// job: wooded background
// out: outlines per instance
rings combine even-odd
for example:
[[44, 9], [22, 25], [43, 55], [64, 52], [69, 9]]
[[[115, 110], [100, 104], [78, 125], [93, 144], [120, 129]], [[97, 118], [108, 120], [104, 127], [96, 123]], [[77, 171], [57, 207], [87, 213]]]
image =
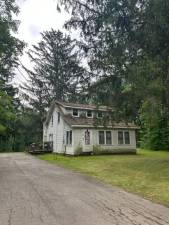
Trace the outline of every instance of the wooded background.
[[[20, 64], [19, 58], [23, 51], [25, 44], [13, 36], [11, 31], [17, 32], [18, 22], [13, 20], [12, 14], [17, 14], [19, 10], [14, 0], [0, 0], [0, 151], [20, 151], [33, 142], [42, 142], [42, 123], [45, 117], [47, 109], [53, 100], [67, 101], [111, 106], [115, 108], [117, 112], [112, 115], [114, 120], [119, 120], [133, 121], [140, 126], [139, 147], [157, 150], [169, 150], [169, 13], [169, 1], [165, 0], [60, 0], [56, 5], [59, 12], [65, 10], [71, 14], [71, 19], [65, 23], [65, 27], [70, 34], [65, 34], [58, 30], [44, 31], [41, 35], [41, 41], [32, 47], [28, 54], [33, 64], [31, 71], [25, 65], [21, 65], [29, 76], [28, 80], [22, 85], [20, 92], [10, 83], [15, 76], [16, 70]], [[75, 29], [79, 34], [78, 39], [71, 38]], [[22, 99], [27, 101], [26, 105], [22, 104]]]

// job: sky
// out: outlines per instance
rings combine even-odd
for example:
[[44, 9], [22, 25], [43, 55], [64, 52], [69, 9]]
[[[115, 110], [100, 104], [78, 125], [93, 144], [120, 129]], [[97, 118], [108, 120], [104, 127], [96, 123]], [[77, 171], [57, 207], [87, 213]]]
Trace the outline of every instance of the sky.
[[[26, 54], [26, 51], [31, 48], [32, 44], [36, 44], [39, 40], [40, 42], [41, 37], [40, 33], [44, 31], [49, 30], [52, 28], [57, 29], [64, 30], [63, 28], [64, 22], [68, 20], [69, 16], [66, 12], [62, 11], [62, 13], [59, 13], [56, 8], [57, 4], [57, 0], [17, 0], [17, 4], [18, 4], [20, 9], [20, 13], [18, 14], [17, 19], [20, 20], [20, 25], [18, 31], [18, 33], [14, 36], [16, 36], [21, 40], [25, 41], [27, 43], [27, 47], [24, 51], [24, 55], [20, 58], [21, 61], [26, 67], [31, 68], [32, 66]], [[27, 78], [27, 74], [20, 68], [14, 80], [15, 85], [17, 86], [23, 82], [25, 82], [25, 78]]]

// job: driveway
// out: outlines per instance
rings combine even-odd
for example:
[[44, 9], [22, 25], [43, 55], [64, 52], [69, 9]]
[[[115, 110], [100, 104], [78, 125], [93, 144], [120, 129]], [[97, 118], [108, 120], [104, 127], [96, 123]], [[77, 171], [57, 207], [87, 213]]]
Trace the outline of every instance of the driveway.
[[169, 224], [169, 208], [159, 205], [143, 199], [135, 195], [125, 192], [120, 189], [106, 185], [92, 178], [75, 173], [40, 160], [32, 156], [21, 153], [17, 154], [0, 154], [0, 225], [165, 225]]

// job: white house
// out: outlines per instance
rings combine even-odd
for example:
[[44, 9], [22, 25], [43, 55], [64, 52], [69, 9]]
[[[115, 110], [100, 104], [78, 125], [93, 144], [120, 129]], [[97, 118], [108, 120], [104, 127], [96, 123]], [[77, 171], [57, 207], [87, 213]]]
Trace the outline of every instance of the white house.
[[127, 153], [125, 152], [136, 153], [136, 131], [138, 128], [135, 124], [131, 123], [126, 123], [122, 122], [118, 123], [111, 120], [110, 116], [113, 110], [105, 106], [86, 105], [82, 104], [65, 103], [56, 101], [52, 105], [49, 110], [46, 120], [44, 123], [43, 134], [43, 142], [53, 142], [53, 152], [58, 153], [63, 153], [71, 155], [75, 155], [81, 153], [103, 152], [116, 153]]

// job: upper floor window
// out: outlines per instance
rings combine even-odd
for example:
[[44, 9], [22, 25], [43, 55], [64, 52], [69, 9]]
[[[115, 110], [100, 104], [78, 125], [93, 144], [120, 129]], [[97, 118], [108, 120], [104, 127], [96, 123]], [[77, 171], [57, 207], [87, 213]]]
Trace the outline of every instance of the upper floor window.
[[87, 116], [87, 117], [92, 118], [93, 116], [93, 114], [91, 110], [87, 110], [87, 114], [86, 112]]
[[78, 109], [73, 109], [73, 116], [78, 117], [79, 116], [79, 112]]
[[130, 135], [129, 131], [119, 131], [118, 134], [118, 144], [130, 144]]
[[58, 112], [58, 123], [60, 123], [60, 112]]
[[103, 117], [103, 113], [102, 112], [98, 112], [97, 115], [98, 118], [102, 118]]

